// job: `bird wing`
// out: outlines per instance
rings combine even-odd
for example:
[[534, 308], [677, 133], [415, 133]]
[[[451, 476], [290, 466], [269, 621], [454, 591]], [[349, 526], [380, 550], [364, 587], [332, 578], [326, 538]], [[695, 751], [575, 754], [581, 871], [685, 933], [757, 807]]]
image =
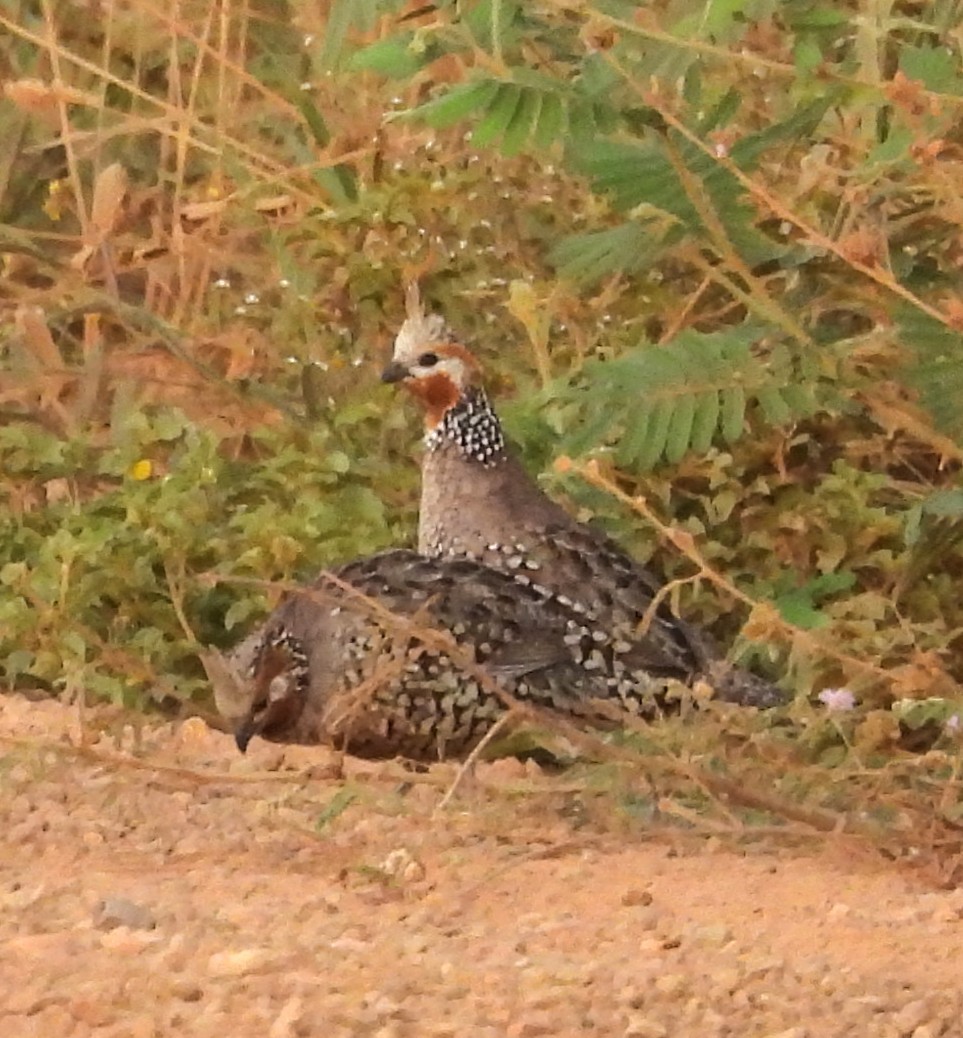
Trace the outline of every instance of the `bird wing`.
[[573, 654], [560, 637], [536, 636], [513, 642], [500, 647], [485, 660], [485, 666], [495, 677], [520, 678], [570, 660]]

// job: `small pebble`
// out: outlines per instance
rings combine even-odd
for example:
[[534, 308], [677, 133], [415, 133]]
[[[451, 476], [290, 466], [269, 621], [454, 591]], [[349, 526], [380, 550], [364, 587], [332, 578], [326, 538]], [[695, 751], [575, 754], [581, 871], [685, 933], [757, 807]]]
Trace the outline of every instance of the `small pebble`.
[[626, 1038], [668, 1038], [669, 1030], [662, 1024], [649, 1018], [640, 1016], [631, 1016], [623, 1033]]
[[152, 930], [157, 926], [153, 915], [148, 908], [124, 898], [110, 897], [97, 902], [92, 913], [92, 923], [96, 929], [108, 931], [121, 926], [131, 929]]
[[670, 973], [657, 978], [655, 986], [659, 993], [670, 997], [674, 997], [680, 994], [687, 984], [687, 979], [684, 975], [676, 973]]
[[241, 976], [262, 971], [272, 961], [273, 956], [267, 949], [259, 948], [250, 948], [234, 951], [225, 951], [212, 954], [208, 961], [207, 967], [210, 974], [216, 977], [234, 977]]

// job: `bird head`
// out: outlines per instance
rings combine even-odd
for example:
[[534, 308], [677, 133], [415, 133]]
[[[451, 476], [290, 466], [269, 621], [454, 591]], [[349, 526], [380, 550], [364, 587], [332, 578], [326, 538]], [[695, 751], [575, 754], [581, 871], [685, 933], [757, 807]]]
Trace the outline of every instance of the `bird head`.
[[382, 381], [401, 384], [423, 404], [428, 428], [434, 428], [442, 419], [446, 411], [457, 403], [469, 388], [480, 384], [480, 367], [473, 355], [457, 341], [440, 315], [426, 315], [421, 308], [416, 291], [408, 290], [408, 316], [396, 337], [392, 359], [381, 374]]
[[254, 699], [248, 712], [236, 724], [234, 730], [234, 739], [239, 750], [244, 753], [252, 739], [259, 735], [270, 737], [273, 732], [281, 733], [295, 723], [303, 708], [303, 698], [284, 676], [278, 676]]
[[307, 685], [307, 663], [301, 646], [282, 629], [260, 638], [247, 669], [246, 680], [242, 683], [246, 708], [231, 719], [236, 744], [243, 754], [252, 739], [259, 734], [270, 739], [273, 733], [282, 734], [297, 722], [305, 706]]

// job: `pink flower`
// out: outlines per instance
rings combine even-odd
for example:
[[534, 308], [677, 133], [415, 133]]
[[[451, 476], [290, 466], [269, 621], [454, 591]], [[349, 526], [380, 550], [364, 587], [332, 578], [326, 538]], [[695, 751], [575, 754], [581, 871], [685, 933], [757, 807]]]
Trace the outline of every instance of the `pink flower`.
[[846, 688], [828, 688], [822, 690], [816, 698], [831, 712], [844, 712], [853, 710], [855, 706], [855, 698], [853, 692]]

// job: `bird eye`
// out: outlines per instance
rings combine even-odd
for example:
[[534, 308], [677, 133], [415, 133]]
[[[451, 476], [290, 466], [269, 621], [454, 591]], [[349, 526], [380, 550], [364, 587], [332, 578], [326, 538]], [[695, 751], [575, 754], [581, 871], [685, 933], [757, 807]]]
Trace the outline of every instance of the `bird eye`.
[[431, 367], [438, 363], [439, 358], [434, 352], [425, 352], [418, 359], [418, 365], [424, 367]]

